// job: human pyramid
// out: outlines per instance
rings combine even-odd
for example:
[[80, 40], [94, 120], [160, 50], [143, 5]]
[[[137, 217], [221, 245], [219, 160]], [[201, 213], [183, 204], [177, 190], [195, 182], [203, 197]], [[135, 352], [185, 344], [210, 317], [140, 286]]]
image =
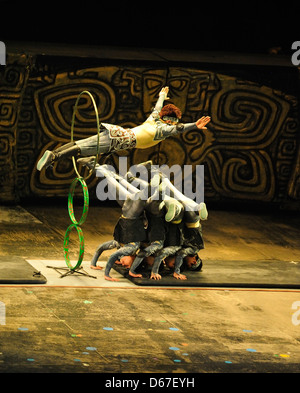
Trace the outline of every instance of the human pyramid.
[[[110, 271], [114, 264], [120, 264], [129, 269], [129, 275], [133, 277], [144, 277], [137, 271], [151, 268], [150, 279], [158, 280], [162, 278], [159, 272], [162, 262], [173, 271], [173, 275], [176, 279], [187, 280], [187, 276], [180, 272], [186, 270], [201, 270], [202, 262], [198, 255], [199, 251], [204, 248], [202, 235], [201, 220], [206, 220], [208, 215], [205, 202], [198, 204], [181, 193], [159, 169], [153, 169], [152, 162], [148, 161], [135, 167], [145, 167], [148, 173], [153, 175], [149, 183], [141, 178], [134, 177], [131, 172], [127, 172], [124, 177], [111, 170], [105, 165], [96, 165], [97, 174], [106, 177], [110, 189], [116, 190], [115, 196], [117, 201], [122, 208], [122, 212], [114, 229], [113, 239], [99, 245], [89, 266], [93, 269], [103, 269], [96, 264], [100, 256], [104, 251], [118, 248], [115, 252], [111, 254], [106, 264], [104, 276], [106, 280], [115, 281], [119, 280], [110, 276]], [[83, 165], [93, 166], [93, 159], [78, 159]], [[140, 188], [136, 188], [132, 183], [139, 184]]]
[[[184, 124], [180, 122], [182, 114], [179, 108], [172, 104], [163, 106], [164, 101], [169, 99], [168, 95], [169, 87], [163, 87], [159, 93], [159, 97], [153, 110], [144, 123], [131, 129], [126, 129], [116, 125], [102, 123], [97, 135], [66, 144], [53, 151], [46, 150], [37, 163], [37, 167], [39, 171], [46, 169], [62, 158], [83, 156], [78, 161], [106, 177], [109, 183], [113, 182], [118, 192], [118, 201], [122, 209], [122, 213], [115, 227], [112, 241], [101, 244], [97, 249], [91, 264], [91, 269], [102, 269], [96, 264], [99, 257], [104, 250], [117, 249], [109, 258], [105, 270], [105, 279], [112, 281], [118, 281], [110, 276], [110, 271], [115, 262], [129, 267], [129, 274], [134, 277], [141, 277], [141, 274], [136, 271], [144, 261], [152, 265], [150, 278], [157, 280], [162, 279], [159, 271], [162, 261], [174, 270], [173, 277], [183, 280], [187, 277], [180, 272], [184, 268], [201, 270], [202, 262], [197, 253], [204, 247], [202, 236], [200, 220], [207, 220], [207, 210], [203, 201], [199, 205], [179, 192], [161, 172], [156, 171], [149, 181], [135, 178], [128, 172], [125, 177], [116, 174], [104, 165], [96, 164], [94, 155], [103, 154], [110, 154], [117, 151], [135, 148], [144, 149], [154, 146], [167, 138], [184, 132], [205, 130], [210, 120], [210, 116], [203, 116], [193, 123]], [[152, 162], [147, 162], [139, 166], [147, 168], [148, 173], [153, 173]], [[137, 188], [132, 185], [133, 180], [140, 183], [141, 187]], [[172, 191], [173, 196], [168, 195], [167, 190]]]

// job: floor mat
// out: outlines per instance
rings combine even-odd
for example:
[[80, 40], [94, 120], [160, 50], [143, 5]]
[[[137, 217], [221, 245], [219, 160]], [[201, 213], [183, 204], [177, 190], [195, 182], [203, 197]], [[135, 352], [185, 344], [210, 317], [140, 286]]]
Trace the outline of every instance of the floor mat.
[[150, 271], [139, 271], [143, 274], [143, 278], [134, 278], [128, 275], [128, 270], [121, 266], [115, 264], [114, 269], [128, 279], [137, 285], [146, 286], [176, 286], [209, 287], [268, 288], [279, 289], [283, 288], [290, 289], [300, 289], [300, 262], [288, 261], [234, 261], [230, 260], [214, 261], [203, 261], [203, 266], [200, 272], [186, 271], [182, 272], [187, 276], [187, 280], [179, 280], [174, 278], [171, 271], [165, 268], [159, 272], [162, 276], [161, 280], [156, 280], [150, 279]]
[[21, 257], [13, 256], [2, 256], [0, 259], [0, 284], [45, 284], [47, 281], [45, 277], [37, 270], [32, 267], [26, 260]]

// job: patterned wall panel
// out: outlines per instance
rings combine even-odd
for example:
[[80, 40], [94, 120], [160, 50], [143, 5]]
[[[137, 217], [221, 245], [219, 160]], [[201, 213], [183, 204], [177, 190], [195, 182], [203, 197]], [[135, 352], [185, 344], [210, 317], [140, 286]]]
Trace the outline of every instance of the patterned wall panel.
[[13, 202], [17, 199], [16, 188], [16, 183], [18, 163], [17, 148], [17, 137], [18, 123], [23, 94], [26, 85], [31, 63], [31, 57], [24, 55], [11, 55], [7, 55], [6, 66], [0, 66], [0, 201]]
[[[69, 68], [41, 66], [32, 71], [23, 92], [22, 105], [18, 115], [17, 152], [17, 169], [16, 190], [20, 198], [31, 196], [41, 197], [66, 196], [71, 182], [75, 175], [71, 160], [63, 160], [43, 172], [36, 171], [36, 163], [46, 149], [52, 150], [70, 141], [70, 127], [74, 104], [79, 93], [84, 90], [90, 91], [95, 98], [101, 121], [130, 128], [142, 123], [150, 113], [161, 88], [167, 84], [170, 88], [170, 101], [181, 108], [184, 122], [194, 121], [203, 115], [210, 115], [212, 119], [206, 132], [192, 131], [161, 142], [158, 155], [158, 146], [149, 149], [124, 151], [109, 157], [100, 157], [101, 164], [111, 159], [117, 167], [119, 155], [127, 156], [129, 166], [148, 159], [159, 160], [159, 165], [190, 164], [194, 167], [202, 163], [205, 168], [205, 201], [229, 200], [270, 202], [279, 203], [287, 198], [300, 202], [299, 190], [292, 179], [299, 179], [299, 167], [296, 162], [299, 149], [299, 118], [297, 98], [258, 83], [212, 71], [179, 67], [110, 66], [78, 68], [70, 63]], [[82, 96], [77, 114], [74, 132], [74, 140], [94, 135], [96, 131], [95, 114], [88, 96]], [[89, 187], [92, 195], [99, 180], [93, 176], [89, 180]], [[0, 112], [4, 121], [9, 112], [3, 108]], [[1, 145], [11, 147], [12, 141], [8, 139]]]
[[[171, 68], [168, 80], [171, 90], [171, 96], [174, 103], [184, 109], [183, 121], [193, 121], [204, 114], [210, 115], [212, 119], [205, 133], [193, 131], [178, 137], [171, 142], [162, 142], [161, 151], [165, 162], [184, 164], [204, 164], [206, 177], [205, 186], [205, 197], [214, 200], [223, 199], [271, 201], [279, 201], [284, 195], [298, 148], [297, 141], [299, 131], [297, 102], [294, 97], [289, 97], [268, 87], [259, 85], [225, 75], [193, 70], [181, 70]], [[135, 149], [134, 156], [137, 161], [141, 160], [144, 153]]]

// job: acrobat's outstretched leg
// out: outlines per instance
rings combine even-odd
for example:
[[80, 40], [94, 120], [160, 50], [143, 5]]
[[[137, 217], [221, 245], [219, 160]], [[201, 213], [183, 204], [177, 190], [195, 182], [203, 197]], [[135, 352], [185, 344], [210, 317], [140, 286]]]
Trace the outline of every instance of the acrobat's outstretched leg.
[[126, 199], [131, 197], [136, 194], [139, 190], [134, 187], [123, 178], [115, 173], [114, 171], [110, 170], [107, 165], [96, 165], [97, 173], [105, 177], [108, 184], [109, 185], [108, 190], [112, 194], [111, 197], [117, 201], [120, 206], [124, 206], [123, 205]]
[[52, 152], [53, 151], [46, 150], [41, 158], [38, 162], [37, 164], [37, 168], [40, 172], [43, 169], [48, 167], [56, 162], [62, 158], [65, 158], [74, 156], [78, 156], [80, 153], [80, 149], [78, 145], [74, 142], [70, 142], [65, 145], [62, 146]]
[[75, 156], [73, 157], [81, 156], [86, 157], [93, 156], [97, 154], [97, 147], [99, 154], [105, 154], [109, 152], [110, 146], [111, 141], [109, 135], [108, 130], [102, 129], [100, 133], [100, 142], [98, 147], [98, 135], [91, 136], [91, 137], [68, 143], [54, 150], [55, 151], [46, 150], [41, 158], [37, 164], [37, 169], [40, 171], [47, 168], [55, 162], [63, 158], [70, 157]]
[[[161, 182], [161, 187], [163, 191], [167, 190], [171, 191], [175, 198], [181, 202], [185, 208], [185, 210], [199, 211], [199, 216], [201, 220], [205, 220], [208, 218], [208, 214], [206, 206], [207, 205], [203, 202], [199, 203], [199, 204], [194, 201], [183, 194], [174, 186], [168, 178], [163, 176], [163, 178]], [[167, 200], [167, 196], [166, 194], [166, 198]]]

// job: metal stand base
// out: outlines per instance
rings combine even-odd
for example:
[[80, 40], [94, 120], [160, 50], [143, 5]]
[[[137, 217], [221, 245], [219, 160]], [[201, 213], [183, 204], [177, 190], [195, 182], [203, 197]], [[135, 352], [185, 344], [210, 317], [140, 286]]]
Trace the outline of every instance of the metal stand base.
[[[47, 268], [51, 268], [57, 271], [61, 275], [60, 278], [62, 278], [68, 275], [73, 274], [83, 275], [89, 277], [97, 279], [98, 278], [89, 274], [81, 267], [80, 267], [77, 269], [72, 270], [67, 267], [59, 267], [47, 266]], [[66, 271], [66, 273], [62, 274], [61, 273], [61, 269], [62, 271]], [[82, 270], [81, 272], [78, 270]]]

